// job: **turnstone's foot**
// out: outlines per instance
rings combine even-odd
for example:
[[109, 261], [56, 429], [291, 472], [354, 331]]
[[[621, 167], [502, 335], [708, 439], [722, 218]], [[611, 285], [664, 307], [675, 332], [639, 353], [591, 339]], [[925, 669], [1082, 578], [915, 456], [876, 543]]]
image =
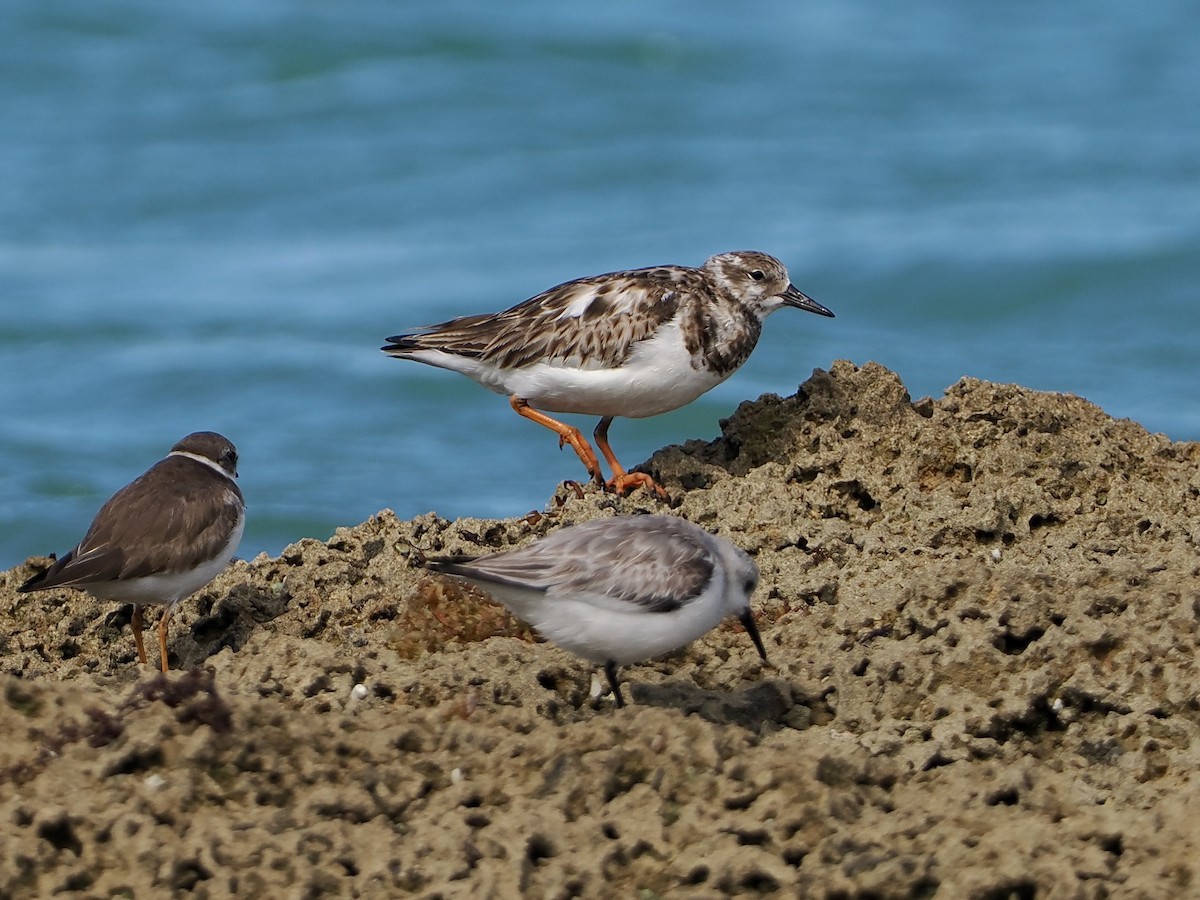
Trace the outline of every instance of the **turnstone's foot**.
[[664, 502], [669, 501], [669, 495], [649, 474], [638, 472], [622, 472], [606, 483], [607, 488], [623, 496], [641, 486]]
[[617, 459], [609, 444], [607, 433], [614, 417], [608, 416], [602, 418], [593, 432], [594, 439], [613, 471], [613, 478], [606, 483], [606, 487], [623, 496], [627, 494], [638, 487], [643, 487], [663, 501], [668, 501], [669, 497], [663, 488], [657, 484], [651, 476], [644, 473], [628, 473]]

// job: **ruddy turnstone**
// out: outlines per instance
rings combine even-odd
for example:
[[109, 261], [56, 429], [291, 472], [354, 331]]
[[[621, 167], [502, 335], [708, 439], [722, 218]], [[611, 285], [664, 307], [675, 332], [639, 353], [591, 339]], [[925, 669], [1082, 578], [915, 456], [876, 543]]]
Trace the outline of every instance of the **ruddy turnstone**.
[[664, 266], [611, 273], [567, 282], [499, 313], [467, 316], [390, 337], [382, 350], [389, 355], [458, 371], [497, 393], [506, 394], [515, 412], [558, 433], [561, 445], [569, 442], [593, 478], [604, 484], [597, 456], [580, 431], [540, 411], [602, 416], [592, 435], [614, 473], [606, 485], [622, 494], [640, 485], [665, 498], [665, 493], [648, 474], [626, 472], [609, 446], [607, 431], [614, 417], [647, 417], [682, 407], [727, 379], [745, 362], [759, 339], [764, 318], [784, 305], [830, 317], [835, 314], [794, 287], [782, 262], [756, 250], [713, 255], [702, 267]]
[[82, 541], [45, 571], [30, 578], [17, 590], [27, 592], [71, 586], [103, 599], [117, 599], [134, 604], [132, 624], [140, 663], [148, 663], [142, 637], [142, 606], [149, 604], [165, 605], [158, 627], [162, 671], [168, 671], [167, 630], [170, 613], [177, 603], [212, 581], [230, 562], [242, 537], [244, 522], [244, 498], [236, 482], [237, 453], [233, 444], [219, 433], [196, 432], [181, 439], [162, 460], [110, 498], [99, 511]]
[[465, 579], [485, 591], [547, 639], [604, 669], [618, 707], [625, 704], [618, 683], [618, 666], [643, 661], [683, 647], [715, 627], [728, 615], [738, 616], [763, 660], [768, 659], [748, 602], [760, 576], [756, 564], [742, 549], [679, 517], [655, 515], [598, 519], [557, 531], [523, 548], [476, 558], [444, 558], [425, 561], [428, 568]]

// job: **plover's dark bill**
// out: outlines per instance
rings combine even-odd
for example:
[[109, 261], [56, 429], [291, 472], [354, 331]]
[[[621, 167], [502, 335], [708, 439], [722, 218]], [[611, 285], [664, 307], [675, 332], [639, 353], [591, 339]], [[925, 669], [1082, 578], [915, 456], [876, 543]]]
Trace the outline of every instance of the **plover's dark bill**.
[[237, 483], [237, 452], [230, 440], [214, 432], [196, 432], [180, 440], [166, 457], [109, 499], [99, 511], [82, 541], [45, 571], [33, 576], [18, 589], [25, 592], [64, 587], [78, 588], [98, 598], [119, 600], [134, 604], [132, 623], [140, 663], [148, 662], [142, 638], [142, 606], [152, 603], [165, 606], [158, 624], [162, 671], [168, 670], [167, 630], [170, 613], [178, 602], [208, 584], [232, 560], [244, 529], [244, 500]]
[[[663, 266], [613, 273], [566, 282], [500, 313], [462, 317], [390, 337], [382, 351], [392, 356], [458, 371], [493, 391], [507, 395], [515, 412], [558, 433], [561, 443], [570, 443], [592, 477], [622, 494], [640, 486], [664, 498], [665, 493], [649, 474], [627, 472], [614, 455], [607, 437], [612, 418], [653, 416], [686, 405], [728, 378], [745, 362], [758, 341], [765, 318], [784, 305], [831, 317], [833, 313], [795, 288], [781, 262], [757, 250], [717, 254], [700, 267]], [[595, 452], [579, 429], [554, 419], [543, 411], [601, 416], [592, 436], [614, 475], [605, 483]]]
[[603, 665], [618, 706], [625, 705], [616, 674], [619, 666], [659, 656], [689, 644], [732, 614], [740, 619], [764, 662], [767, 655], [748, 603], [760, 577], [755, 562], [738, 547], [681, 518], [654, 515], [599, 519], [557, 531], [524, 548], [473, 559], [445, 558], [426, 561], [429, 568], [465, 579], [480, 587], [549, 640], [595, 664]]

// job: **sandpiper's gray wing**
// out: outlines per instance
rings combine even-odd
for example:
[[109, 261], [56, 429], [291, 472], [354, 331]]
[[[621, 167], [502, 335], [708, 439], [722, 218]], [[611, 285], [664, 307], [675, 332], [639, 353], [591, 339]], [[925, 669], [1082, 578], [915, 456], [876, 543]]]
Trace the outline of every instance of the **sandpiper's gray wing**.
[[472, 580], [486, 590], [489, 583], [520, 589], [569, 594], [616, 609], [631, 604], [650, 612], [668, 612], [686, 605], [701, 594], [711, 581], [717, 563], [710, 535], [680, 518], [665, 516], [639, 516], [627, 518], [602, 519], [563, 529], [526, 547], [465, 562], [449, 560], [433, 561], [431, 567]]

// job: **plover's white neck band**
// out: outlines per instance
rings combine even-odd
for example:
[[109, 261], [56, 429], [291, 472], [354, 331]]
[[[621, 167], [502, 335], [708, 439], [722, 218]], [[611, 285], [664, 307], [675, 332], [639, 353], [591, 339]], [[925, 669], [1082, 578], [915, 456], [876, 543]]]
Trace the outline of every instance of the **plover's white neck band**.
[[229, 472], [224, 469], [214, 461], [206, 457], [186, 451], [171, 451], [167, 456], [172, 456], [185, 457], [199, 462], [212, 469], [227, 479], [232, 481], [233, 479]]

